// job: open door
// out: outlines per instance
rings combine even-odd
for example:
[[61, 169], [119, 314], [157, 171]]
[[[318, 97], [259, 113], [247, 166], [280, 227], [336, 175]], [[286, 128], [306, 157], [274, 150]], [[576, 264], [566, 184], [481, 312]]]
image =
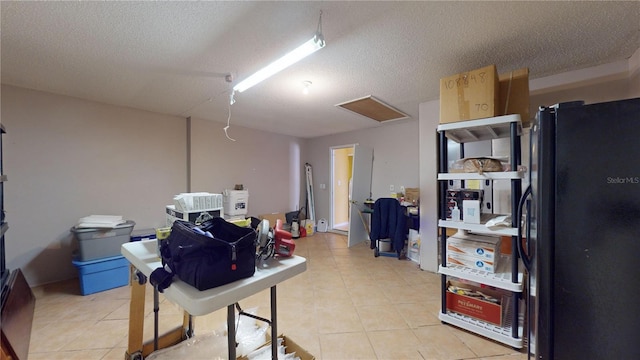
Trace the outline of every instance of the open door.
[[333, 232], [340, 233], [347, 235], [349, 230], [349, 216], [351, 189], [351, 180], [353, 172], [353, 149], [354, 145], [347, 145], [349, 146], [331, 147], [332, 171], [331, 204], [331, 212], [330, 227]]
[[[359, 210], [362, 210], [365, 200], [371, 196], [371, 182], [373, 155], [373, 150], [357, 144], [354, 146], [353, 159], [353, 168], [351, 198], [351, 204], [349, 212], [348, 248], [368, 239], [368, 233], [360, 216]], [[367, 217], [363, 218], [368, 221]]]

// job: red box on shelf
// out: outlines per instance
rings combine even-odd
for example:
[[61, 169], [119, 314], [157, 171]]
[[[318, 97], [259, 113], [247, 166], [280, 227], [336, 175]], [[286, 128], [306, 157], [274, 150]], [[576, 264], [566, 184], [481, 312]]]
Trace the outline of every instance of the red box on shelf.
[[[499, 299], [501, 303], [494, 303], [489, 301], [485, 301], [479, 298], [459, 294], [449, 291], [446, 292], [446, 306], [448, 310], [477, 319], [499, 326], [503, 326], [503, 321], [505, 313], [505, 307], [509, 297], [498, 291], [486, 288], [476, 289], [483, 293]], [[465, 288], [474, 288], [467, 284], [459, 285]]]

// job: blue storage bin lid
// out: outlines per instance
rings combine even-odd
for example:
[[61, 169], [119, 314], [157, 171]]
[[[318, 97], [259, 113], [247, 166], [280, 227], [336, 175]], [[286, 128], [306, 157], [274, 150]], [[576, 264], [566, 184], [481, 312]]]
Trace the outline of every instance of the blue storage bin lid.
[[72, 258], [72, 263], [77, 266], [84, 266], [98, 263], [102, 262], [115, 261], [113, 260], [123, 259], [127, 261], [124, 257], [120, 255], [116, 256], [102, 258], [86, 261], [81, 261], [77, 259], [76, 255], [75, 254], [73, 260]]

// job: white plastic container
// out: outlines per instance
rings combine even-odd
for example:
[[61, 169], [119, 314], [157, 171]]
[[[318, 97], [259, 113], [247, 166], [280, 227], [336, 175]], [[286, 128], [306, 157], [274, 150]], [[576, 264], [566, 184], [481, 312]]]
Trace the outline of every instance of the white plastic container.
[[317, 232], [323, 232], [323, 233], [328, 231], [328, 224], [326, 219], [322, 218], [321, 220], [320, 218], [317, 224]]
[[246, 215], [248, 212], [248, 199], [249, 197], [248, 190], [225, 190], [223, 193], [223, 207], [225, 215], [233, 216], [236, 215]]

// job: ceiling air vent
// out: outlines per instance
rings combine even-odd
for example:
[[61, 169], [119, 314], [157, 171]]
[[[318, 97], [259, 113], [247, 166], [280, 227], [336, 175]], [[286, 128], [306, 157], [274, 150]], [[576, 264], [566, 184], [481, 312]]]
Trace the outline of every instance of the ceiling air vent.
[[380, 122], [404, 119], [409, 118], [409, 116], [388, 105], [372, 96], [370, 95], [365, 97], [349, 101], [335, 105], [335, 106]]

